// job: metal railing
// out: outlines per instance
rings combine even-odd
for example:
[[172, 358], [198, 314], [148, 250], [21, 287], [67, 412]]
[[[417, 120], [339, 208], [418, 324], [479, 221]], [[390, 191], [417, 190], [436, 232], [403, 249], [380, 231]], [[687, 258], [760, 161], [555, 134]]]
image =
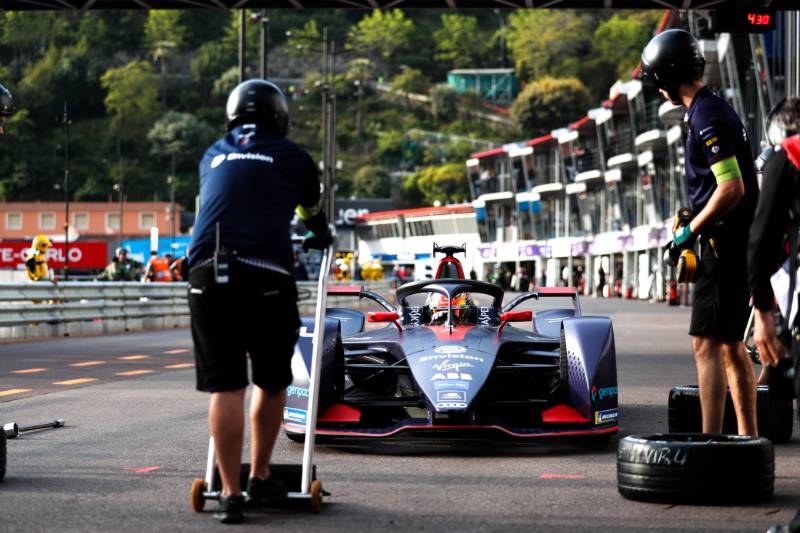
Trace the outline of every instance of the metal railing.
[[[0, 328], [5, 327], [113, 320], [128, 320], [171, 317], [188, 317], [187, 283], [91, 282], [64, 282], [56, 284], [45, 282], [34, 283], [18, 282], [0, 282]], [[316, 300], [317, 282], [298, 282], [298, 299], [301, 306], [311, 304]], [[364, 281], [356, 281], [343, 284], [361, 285], [386, 296], [391, 290], [391, 283], [387, 281], [374, 282]], [[344, 305], [351, 306], [355, 303], [352, 298], [330, 298], [332, 305]]]

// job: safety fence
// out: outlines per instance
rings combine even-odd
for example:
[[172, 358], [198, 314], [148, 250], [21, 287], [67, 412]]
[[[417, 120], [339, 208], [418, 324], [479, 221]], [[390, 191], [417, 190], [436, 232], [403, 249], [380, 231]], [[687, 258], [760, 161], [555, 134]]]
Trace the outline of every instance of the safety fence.
[[[187, 285], [183, 283], [91, 282], [34, 283], [0, 282], [0, 339], [18, 339], [75, 335], [86, 335], [188, 326], [189, 312], [187, 298]], [[298, 293], [301, 312], [313, 312], [317, 289], [317, 282], [298, 282]], [[385, 296], [391, 292], [390, 282], [356, 282]], [[357, 299], [334, 297], [329, 300], [329, 305], [355, 307], [359, 305]]]

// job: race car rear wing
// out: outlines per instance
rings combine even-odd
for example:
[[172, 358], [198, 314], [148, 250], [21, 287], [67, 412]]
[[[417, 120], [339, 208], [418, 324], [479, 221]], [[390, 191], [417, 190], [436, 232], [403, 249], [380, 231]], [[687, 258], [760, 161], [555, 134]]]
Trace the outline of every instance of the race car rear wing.
[[372, 291], [366, 290], [363, 286], [351, 285], [335, 285], [333, 286], [329, 286], [327, 291], [329, 296], [347, 296], [370, 299], [376, 302], [388, 311], [393, 312], [398, 312], [397, 308], [380, 295]]
[[576, 311], [575, 316], [581, 316], [581, 310], [578, 296], [577, 289], [573, 287], [539, 287], [536, 290], [521, 294], [503, 307], [501, 312], [507, 312], [524, 302], [530, 299], [534, 299], [558, 297], [569, 297], [572, 301], [574, 307]]

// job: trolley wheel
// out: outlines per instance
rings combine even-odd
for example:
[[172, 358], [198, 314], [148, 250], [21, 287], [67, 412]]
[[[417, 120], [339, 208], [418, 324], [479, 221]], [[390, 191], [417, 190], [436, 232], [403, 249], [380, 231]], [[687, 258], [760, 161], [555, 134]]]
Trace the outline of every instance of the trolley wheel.
[[310, 505], [313, 513], [318, 514], [322, 511], [323, 499], [323, 493], [321, 480], [317, 480], [313, 480], [310, 486]]
[[204, 508], [205, 502], [204, 492], [208, 489], [206, 483], [203, 479], [195, 479], [192, 484], [191, 491], [191, 499], [192, 507], [195, 512], [202, 512]]

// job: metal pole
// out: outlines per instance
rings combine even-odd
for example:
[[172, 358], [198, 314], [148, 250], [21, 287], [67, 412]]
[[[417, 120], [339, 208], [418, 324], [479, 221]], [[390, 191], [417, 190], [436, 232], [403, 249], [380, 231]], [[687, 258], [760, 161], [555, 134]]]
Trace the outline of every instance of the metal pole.
[[331, 41], [329, 49], [330, 63], [331, 63], [329, 75], [331, 89], [329, 95], [330, 100], [329, 107], [329, 115], [330, 113], [329, 126], [330, 130], [329, 137], [329, 162], [330, 168], [328, 186], [329, 193], [327, 198], [328, 204], [329, 222], [333, 223], [335, 219], [334, 213], [335, 201], [336, 168], [337, 162], [336, 137], [336, 97], [335, 63], [336, 59], [335, 42]]
[[172, 154], [171, 163], [171, 174], [169, 180], [170, 186], [170, 202], [171, 204], [170, 209], [171, 231], [171, 241], [174, 246], [176, 235], [176, 209], [175, 198], [175, 154]]
[[269, 21], [266, 10], [263, 10], [260, 17], [261, 39], [261, 78], [265, 80], [268, 79], [268, 53]]
[[124, 160], [122, 159], [121, 152], [120, 140], [118, 137], [117, 142], [117, 149], [120, 167], [120, 180], [118, 185], [119, 195], [119, 247], [123, 247], [124, 233], [123, 235], [124, 200]]
[[245, 53], [246, 45], [246, 25], [245, 10], [240, 8], [239, 13], [239, 52], [238, 56], [239, 66], [239, 83], [243, 82], [245, 78], [245, 63], [246, 57]]
[[70, 122], [68, 112], [68, 105], [66, 100], [64, 101], [63, 122], [65, 129], [65, 162], [64, 185], [64, 194], [65, 216], [64, 228], [65, 236], [65, 255], [64, 280], [68, 282], [69, 276], [69, 178], [70, 168], [69, 166], [70, 154], [69, 150], [70, 146], [70, 139], [69, 130]]

